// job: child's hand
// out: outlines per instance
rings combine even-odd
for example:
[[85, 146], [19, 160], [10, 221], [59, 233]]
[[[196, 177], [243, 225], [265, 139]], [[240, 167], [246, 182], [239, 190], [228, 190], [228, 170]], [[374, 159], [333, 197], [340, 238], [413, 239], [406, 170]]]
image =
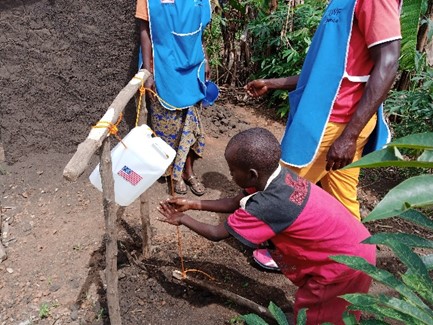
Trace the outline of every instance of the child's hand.
[[182, 212], [189, 210], [192, 210], [197, 209], [197, 202], [196, 200], [192, 200], [179, 197], [174, 197], [166, 200], [165, 202], [168, 203], [174, 207], [177, 211]]
[[183, 213], [178, 211], [174, 206], [167, 201], [163, 202], [160, 202], [160, 206], [158, 207], [158, 211], [166, 218], [164, 219], [160, 219], [161, 221], [166, 222], [170, 224], [178, 226], [181, 225], [181, 219], [184, 215]]

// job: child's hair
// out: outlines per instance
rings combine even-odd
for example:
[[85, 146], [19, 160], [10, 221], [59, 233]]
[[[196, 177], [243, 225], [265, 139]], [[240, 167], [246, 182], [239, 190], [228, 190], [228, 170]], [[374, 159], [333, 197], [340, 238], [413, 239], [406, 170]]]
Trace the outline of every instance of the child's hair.
[[226, 153], [228, 149], [235, 149], [234, 163], [240, 167], [257, 169], [258, 171], [273, 172], [278, 167], [281, 154], [281, 150], [280, 143], [272, 133], [266, 129], [262, 128], [256, 127], [241, 132], [232, 137], [228, 143], [226, 149]]

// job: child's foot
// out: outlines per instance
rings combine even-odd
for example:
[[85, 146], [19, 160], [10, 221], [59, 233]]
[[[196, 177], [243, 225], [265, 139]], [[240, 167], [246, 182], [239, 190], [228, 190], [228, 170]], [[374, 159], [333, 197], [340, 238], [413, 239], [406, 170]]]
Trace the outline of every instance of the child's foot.
[[255, 249], [253, 253], [253, 258], [257, 264], [263, 268], [270, 270], [279, 271], [279, 267], [278, 266], [272, 258], [268, 250], [266, 249]]

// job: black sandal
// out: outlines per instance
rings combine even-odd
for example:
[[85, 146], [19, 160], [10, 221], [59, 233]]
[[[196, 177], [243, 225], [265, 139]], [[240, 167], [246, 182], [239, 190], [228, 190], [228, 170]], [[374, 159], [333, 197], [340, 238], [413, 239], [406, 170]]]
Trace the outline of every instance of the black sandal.
[[194, 175], [193, 175], [186, 180], [186, 184], [189, 185], [191, 192], [198, 196], [201, 196], [206, 193], [206, 189], [203, 183]]

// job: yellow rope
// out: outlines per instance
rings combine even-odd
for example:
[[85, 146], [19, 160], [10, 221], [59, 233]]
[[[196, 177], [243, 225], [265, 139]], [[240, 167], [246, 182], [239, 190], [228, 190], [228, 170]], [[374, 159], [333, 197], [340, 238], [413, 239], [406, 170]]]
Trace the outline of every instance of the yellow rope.
[[[139, 104], [137, 118], [138, 119], [140, 107], [141, 107], [141, 103], [143, 94], [147, 91], [154, 95], [159, 101], [163, 103], [168, 107], [174, 110], [182, 110], [182, 108], [177, 107], [167, 102], [163, 99], [155, 92], [152, 89], [144, 87], [144, 79], [136, 76], [134, 76], [133, 79], [137, 79], [141, 81], [141, 86], [139, 90], [140, 94], [139, 100]], [[136, 120], [136, 124], [137, 126], [137, 122]]]
[[180, 232], [180, 228], [181, 227], [177, 226], [177, 232], [178, 244], [179, 254], [181, 265], [181, 272], [183, 280], [185, 278], [186, 278], [188, 272], [197, 272], [203, 274], [212, 280], [215, 280], [215, 278], [203, 271], [196, 269], [185, 269], [183, 256], [182, 249], [182, 245]]
[[[152, 90], [144, 87], [144, 79], [137, 77], [133, 78], [141, 80], [141, 85], [139, 89], [139, 96], [137, 108], [137, 113], [135, 126], [139, 125], [138, 124], [143, 96], [147, 90], [156, 97], [163, 103], [175, 110], [183, 110], [170, 104], [165, 101], [156, 93]], [[178, 247], [181, 266], [181, 270], [182, 278], [186, 278], [187, 272], [197, 272], [201, 273], [205, 275], [212, 280], [216, 279], [205, 272], [197, 269], [185, 269], [182, 248], [181, 236], [179, 226], [177, 226], [177, 231]], [[171, 174], [171, 182], [170, 186], [171, 194], [173, 197], [175, 192], [174, 189], [173, 178]], [[152, 129], [153, 134], [156, 135]], [[173, 173], [173, 168], [172, 171]]]
[[[182, 244], [180, 231], [180, 227], [178, 225], [176, 228], [177, 232], [178, 246], [178, 248], [181, 266], [181, 271], [182, 277], [183, 279], [187, 277], [187, 273], [190, 272], [196, 272], [201, 273], [207, 276], [210, 280], [215, 280], [215, 278], [203, 271], [196, 269], [185, 269], [183, 254], [182, 248]], [[172, 175], [171, 176], [171, 183], [170, 185], [171, 195], [174, 196], [174, 187]]]
[[118, 120], [113, 124], [112, 122], [108, 121], [100, 121], [95, 125], [91, 127], [94, 128], [107, 128], [110, 135], [114, 135], [125, 147], [126, 149], [126, 146], [118, 134], [118, 126], [121, 121], [123, 116], [120, 112]]

